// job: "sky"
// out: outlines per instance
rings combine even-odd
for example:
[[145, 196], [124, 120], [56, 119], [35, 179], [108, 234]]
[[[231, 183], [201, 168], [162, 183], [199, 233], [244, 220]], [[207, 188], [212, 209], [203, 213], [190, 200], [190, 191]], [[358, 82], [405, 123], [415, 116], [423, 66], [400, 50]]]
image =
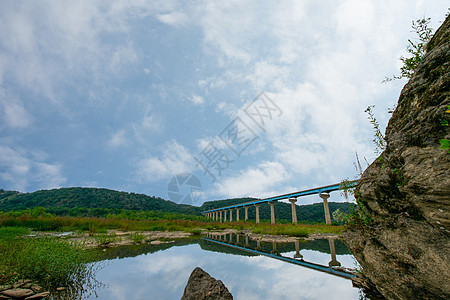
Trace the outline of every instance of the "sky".
[[[364, 110], [374, 104], [374, 113], [384, 131], [390, 116], [388, 110], [395, 105], [405, 80], [396, 80], [386, 84], [381, 83], [384, 78], [398, 73], [408, 40], [415, 38], [410, 21], [431, 16], [431, 27], [436, 30], [444, 20], [449, 1], [325, 1], [91, 1], [1, 1], [0, 7], [0, 188], [24, 192], [63, 187], [97, 187], [156, 196], [179, 203], [201, 205], [204, 201], [238, 197], [262, 198], [337, 183], [346, 178], [354, 179], [358, 176], [354, 166], [356, 151], [364, 167], [374, 160], [373, 130]], [[344, 201], [337, 192], [329, 201]]]

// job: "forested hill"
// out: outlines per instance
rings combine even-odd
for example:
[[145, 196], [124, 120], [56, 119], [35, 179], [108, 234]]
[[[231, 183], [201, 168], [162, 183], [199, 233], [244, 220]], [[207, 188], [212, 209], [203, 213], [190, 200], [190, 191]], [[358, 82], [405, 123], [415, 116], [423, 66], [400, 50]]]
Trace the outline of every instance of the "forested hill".
[[30, 193], [21, 193], [13, 191], [7, 191], [0, 189], [0, 211], [23, 210], [28, 208], [41, 207], [54, 209], [59, 208], [72, 209], [79, 208], [102, 209], [147, 210], [169, 212], [200, 215], [200, 209], [194, 206], [179, 204], [157, 197], [148, 196], [143, 194], [139, 194], [123, 192], [100, 188], [86, 188], [75, 187], [71, 188], [63, 188], [48, 190], [42, 190]]
[[[6, 191], [0, 188], [0, 211], [14, 211], [43, 207], [49, 212], [59, 215], [86, 216], [94, 216], [103, 217], [110, 213], [117, 214], [124, 210], [131, 211], [152, 211], [168, 213], [179, 213], [199, 216], [202, 211], [248, 202], [257, 199], [253, 198], [239, 198], [223, 200], [207, 201], [201, 207], [197, 207], [183, 204], [178, 204], [158, 197], [154, 197], [141, 194], [122, 192], [100, 188], [87, 188], [73, 187], [48, 190], [42, 190], [30, 193], [22, 193], [14, 191]], [[298, 221], [302, 223], [320, 223], [325, 221], [323, 203], [297, 206]], [[289, 203], [278, 202], [275, 206], [275, 213], [278, 221], [291, 222], [291, 207]], [[329, 202], [330, 213], [340, 208], [344, 213], [349, 211], [350, 205], [346, 203], [339, 203]], [[268, 204], [262, 204], [260, 208], [260, 219], [265, 220], [270, 220], [270, 208]], [[249, 218], [255, 220], [255, 208], [252, 204], [249, 208]], [[244, 219], [244, 209], [240, 209], [240, 220]], [[301, 204], [300, 200], [297, 204]]]

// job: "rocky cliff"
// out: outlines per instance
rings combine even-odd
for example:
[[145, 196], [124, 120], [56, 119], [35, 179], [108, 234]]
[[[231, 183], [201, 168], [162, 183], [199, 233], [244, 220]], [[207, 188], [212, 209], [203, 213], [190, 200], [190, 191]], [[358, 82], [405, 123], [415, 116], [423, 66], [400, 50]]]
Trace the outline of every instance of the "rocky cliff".
[[450, 17], [448, 17], [427, 45], [427, 54], [415, 71], [414, 75], [404, 87], [399, 98], [397, 107], [390, 120], [386, 130], [387, 147], [378, 159], [367, 168], [356, 187], [356, 195], [367, 210], [366, 224], [355, 225], [344, 233], [344, 239], [363, 268], [363, 273], [387, 299], [450, 299], [450, 273], [447, 266], [450, 261], [450, 220], [449, 209], [450, 203], [449, 154], [444, 150], [439, 149], [440, 144], [439, 140], [445, 138], [450, 139], [449, 127], [441, 124], [445, 120], [449, 121], [450, 114], [446, 113], [450, 101]]

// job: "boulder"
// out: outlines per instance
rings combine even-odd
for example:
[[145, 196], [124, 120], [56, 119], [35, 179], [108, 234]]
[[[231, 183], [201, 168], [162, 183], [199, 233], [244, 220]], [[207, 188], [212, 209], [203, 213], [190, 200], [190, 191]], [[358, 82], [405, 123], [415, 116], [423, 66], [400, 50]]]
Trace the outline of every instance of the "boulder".
[[350, 228], [343, 234], [344, 240], [351, 250], [361, 266], [365, 278], [373, 283], [386, 299], [450, 299], [450, 273], [447, 268], [450, 257], [450, 154], [440, 148], [440, 139], [450, 139], [450, 127], [441, 125], [450, 119], [450, 114], [446, 113], [450, 100], [450, 18], [448, 16], [427, 46], [427, 53], [402, 91], [396, 108], [386, 130], [387, 149], [364, 172], [356, 188], [356, 195], [366, 210], [365, 219]]
[[206, 272], [200, 268], [196, 267], [191, 274], [188, 281], [183, 294], [181, 300], [226, 300], [233, 299], [233, 297], [221, 280], [217, 280], [212, 277]]
[[47, 297], [51, 293], [47, 292], [41, 292], [43, 293], [39, 293], [28, 297], [23, 300], [32, 300], [43, 299]]
[[3, 291], [2, 294], [8, 297], [17, 298], [22, 299], [35, 294], [34, 293], [31, 289], [14, 288], [15, 289], [11, 289]]

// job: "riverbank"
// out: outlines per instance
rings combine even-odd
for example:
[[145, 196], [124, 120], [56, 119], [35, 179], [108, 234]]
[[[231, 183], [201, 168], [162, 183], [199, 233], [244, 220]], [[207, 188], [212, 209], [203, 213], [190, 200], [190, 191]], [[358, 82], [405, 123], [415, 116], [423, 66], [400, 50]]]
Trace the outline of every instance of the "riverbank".
[[[166, 243], [171, 243], [178, 239], [181, 239], [198, 236], [209, 236], [207, 235], [223, 236], [231, 234], [235, 235], [240, 234], [244, 236], [248, 236], [251, 240], [257, 241], [286, 243], [298, 240], [333, 239], [339, 238], [340, 234], [330, 233], [313, 233], [305, 237], [300, 237], [285, 235], [265, 234], [255, 233], [250, 229], [239, 230], [230, 228], [219, 230], [212, 230], [200, 229], [195, 233], [183, 231], [131, 231], [109, 230], [105, 233], [97, 234], [82, 233], [82, 234], [73, 233], [55, 234], [69, 242], [73, 242], [86, 248], [109, 247], [114, 247], [137, 244], [147, 244], [156, 245]], [[40, 232], [35, 235], [54, 235], [54, 233], [50, 233]]]

